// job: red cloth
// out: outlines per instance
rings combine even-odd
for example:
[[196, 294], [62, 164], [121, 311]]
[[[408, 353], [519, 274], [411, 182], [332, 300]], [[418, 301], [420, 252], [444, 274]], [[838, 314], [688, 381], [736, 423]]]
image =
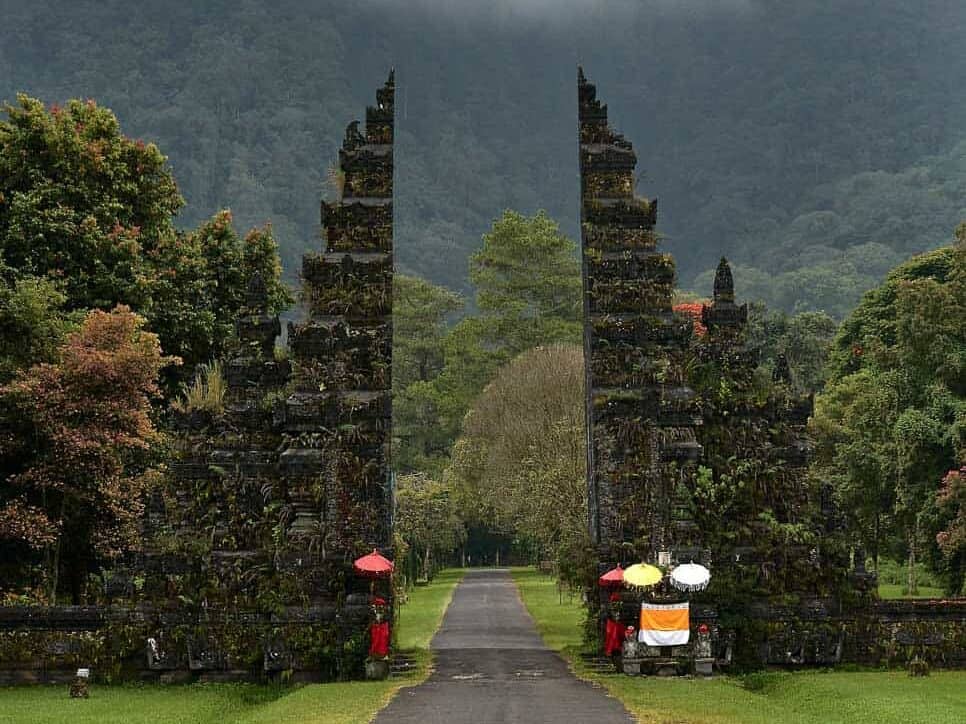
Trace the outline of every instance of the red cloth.
[[608, 618], [606, 623], [604, 649], [605, 656], [611, 656], [612, 654], [621, 650], [624, 637], [624, 627], [618, 622]]
[[383, 622], [370, 624], [370, 642], [369, 655], [372, 657], [382, 658], [388, 656], [389, 650], [390, 633], [388, 620]]

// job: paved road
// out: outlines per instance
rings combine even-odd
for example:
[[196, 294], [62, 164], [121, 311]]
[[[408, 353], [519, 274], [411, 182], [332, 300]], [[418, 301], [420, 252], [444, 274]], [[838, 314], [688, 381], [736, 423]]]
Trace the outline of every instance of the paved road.
[[431, 645], [435, 655], [436, 670], [429, 679], [418, 687], [401, 690], [392, 703], [375, 718], [375, 724], [560, 724], [628, 724], [634, 721], [618, 701], [572, 675], [561, 658], [545, 647], [524, 607], [508, 572], [496, 570], [468, 571], [455, 591], [453, 600]]

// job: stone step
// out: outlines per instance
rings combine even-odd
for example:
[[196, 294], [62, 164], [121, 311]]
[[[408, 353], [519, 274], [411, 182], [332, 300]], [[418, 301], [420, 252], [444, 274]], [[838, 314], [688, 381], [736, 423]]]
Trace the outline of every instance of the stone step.
[[401, 653], [395, 653], [390, 663], [390, 678], [402, 678], [407, 676], [417, 668], [413, 657], [407, 654]]
[[582, 663], [590, 672], [601, 675], [616, 674], [618, 673], [611, 659], [594, 654], [586, 653], [581, 653], [580, 658]]

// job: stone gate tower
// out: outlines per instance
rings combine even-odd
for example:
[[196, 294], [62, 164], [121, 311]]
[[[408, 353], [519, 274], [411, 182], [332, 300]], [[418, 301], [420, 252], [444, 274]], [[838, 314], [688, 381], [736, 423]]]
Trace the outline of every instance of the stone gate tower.
[[658, 552], [692, 544], [692, 524], [679, 501], [686, 497], [684, 472], [687, 463], [698, 459], [702, 448], [695, 440], [694, 427], [700, 424], [680, 362], [691, 336], [691, 322], [676, 317], [671, 308], [676, 266], [671, 255], [657, 250], [658, 236], [655, 231], [657, 202], [634, 195], [636, 158], [632, 145], [609, 127], [606, 107], [597, 99], [595, 86], [587, 81], [581, 68], [578, 72], [582, 247], [583, 255], [589, 499], [591, 535], [603, 565], [638, 560], [655, 560]]

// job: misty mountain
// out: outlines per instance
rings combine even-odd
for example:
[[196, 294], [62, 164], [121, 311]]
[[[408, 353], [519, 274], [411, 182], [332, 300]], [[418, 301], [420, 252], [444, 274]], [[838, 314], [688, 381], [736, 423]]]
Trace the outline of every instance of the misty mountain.
[[[898, 258], [945, 243], [966, 207], [965, 136], [966, 6], [952, 0], [803, 0], [794, 4], [775, 0], [539, 0], [494, 2], [281, 0], [275, 3], [208, 1], [155, 3], [0, 0], [0, 99], [23, 91], [49, 102], [91, 96], [116, 111], [127, 134], [155, 141], [167, 153], [188, 203], [180, 223], [190, 226], [226, 205], [242, 227], [272, 220], [290, 277], [297, 274], [301, 252], [318, 247], [318, 199], [326, 193], [326, 170], [335, 160], [345, 124], [361, 115], [391, 66], [397, 68], [397, 263], [401, 269], [465, 292], [467, 256], [502, 209], [546, 210], [576, 238], [579, 214], [576, 124], [576, 64], [581, 62], [609, 106], [613, 123], [635, 145], [643, 171], [638, 192], [661, 199], [660, 227], [678, 262], [682, 285], [706, 293], [706, 273], [723, 253], [736, 261], [739, 288], [788, 309], [826, 308], [839, 315]], [[856, 270], [835, 280], [845, 258]]]

